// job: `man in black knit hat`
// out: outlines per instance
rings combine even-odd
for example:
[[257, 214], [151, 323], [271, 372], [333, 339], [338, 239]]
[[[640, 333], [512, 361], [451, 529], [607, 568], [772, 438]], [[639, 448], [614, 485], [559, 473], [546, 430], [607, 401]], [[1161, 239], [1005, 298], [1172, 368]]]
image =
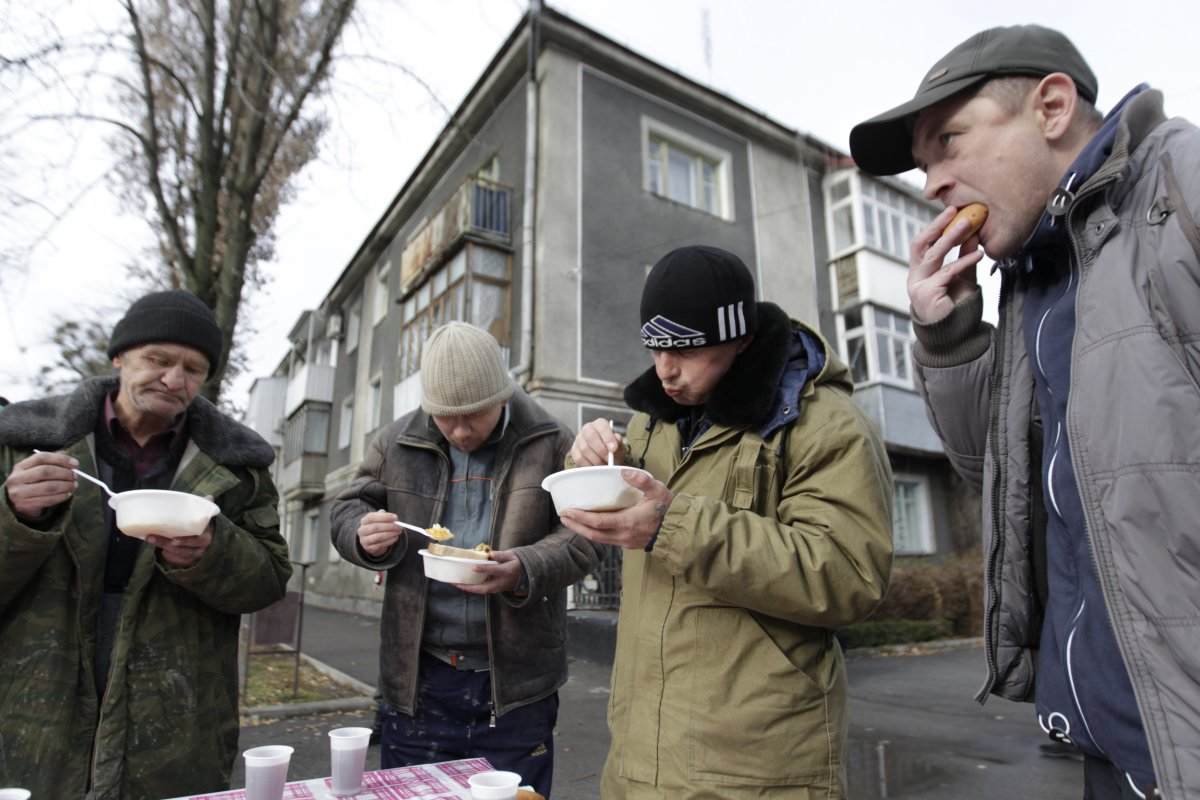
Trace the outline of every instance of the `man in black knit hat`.
[[[134, 302], [114, 329], [107, 349], [118, 375], [86, 379], [71, 394], [12, 404], [0, 416], [0, 616], [0, 715], [6, 731], [0, 738], [0, 782], [28, 787], [38, 797], [158, 798], [226, 789], [238, 746], [237, 652], [240, 617], [282, 599], [291, 570], [286, 544], [280, 535], [276, 491], [268, 470], [275, 454], [268, 443], [197, 394], [222, 361], [224, 339], [211, 311], [195, 294], [177, 290], [152, 293]], [[149, 533], [143, 541], [120, 532], [102, 489], [76, 478], [74, 468], [99, 477], [115, 490], [171, 489], [212, 498], [220, 510], [201, 534], [178, 539]]]
[[625, 401], [635, 412], [623, 438], [601, 419], [584, 426], [570, 450], [576, 466], [605, 464], [611, 451], [621, 463], [645, 469], [652, 477], [628, 470], [624, 479], [645, 494], [639, 504], [617, 512], [563, 511], [566, 526], [593, 541], [624, 547], [623, 587], [609, 716], [612, 742], [600, 789], [605, 800], [648, 797], [795, 798], [845, 797], [846, 677], [836, 630], [866, 617], [886, 592], [891, 564], [891, 472], [878, 431], [851, 396], [849, 371], [819, 334], [771, 303], [755, 301], [753, 275], [736, 255], [714, 247], [689, 246], [665, 254], [647, 277], [641, 301], [641, 337], [655, 364], [625, 388]]

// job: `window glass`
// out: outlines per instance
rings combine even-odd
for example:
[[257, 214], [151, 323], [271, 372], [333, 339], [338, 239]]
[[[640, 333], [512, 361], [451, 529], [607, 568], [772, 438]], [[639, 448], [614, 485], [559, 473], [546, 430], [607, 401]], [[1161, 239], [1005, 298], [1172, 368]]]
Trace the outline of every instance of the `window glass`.
[[347, 398], [342, 402], [339, 424], [338, 449], [344, 449], [349, 447], [352, 433], [353, 417], [353, 398]]
[[869, 380], [869, 369], [865, 344], [866, 338], [860, 334], [855, 336], [847, 336], [847, 360], [854, 383], [862, 383]]
[[933, 552], [933, 537], [927, 510], [928, 506], [927, 489], [924, 481], [915, 478], [897, 477], [894, 481], [893, 526], [894, 550], [897, 555], [910, 554], [928, 554]]
[[668, 176], [667, 195], [671, 199], [684, 204], [693, 205], [693, 159], [676, 149], [672, 149], [668, 154]]
[[503, 344], [506, 337], [500, 333], [501, 324], [506, 316], [505, 309], [507, 294], [506, 287], [497, 286], [483, 282], [477, 282], [473, 285], [472, 300], [472, 310], [470, 323], [476, 326], [493, 333]]
[[834, 245], [834, 250], [838, 251], [852, 247], [855, 241], [851, 206], [845, 205], [833, 211]]
[[850, 179], [846, 177], [831, 183], [829, 191], [830, 194], [829, 203], [835, 203], [846, 198], [850, 195]]

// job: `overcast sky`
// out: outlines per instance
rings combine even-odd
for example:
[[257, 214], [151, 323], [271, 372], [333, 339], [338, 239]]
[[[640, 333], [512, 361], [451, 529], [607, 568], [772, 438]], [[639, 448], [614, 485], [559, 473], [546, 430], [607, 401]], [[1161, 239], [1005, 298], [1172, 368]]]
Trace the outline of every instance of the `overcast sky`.
[[[1200, 5], [1192, 0], [1163, 0], [1137, 8], [1108, 0], [909, 2], [881, 0], [560, 0], [548, 4], [621, 44], [717, 90], [787, 126], [813, 135], [846, 152], [851, 126], [910, 97], [931, 63], [975, 31], [994, 25], [1035, 22], [1064, 30], [1088, 59], [1099, 80], [1099, 106], [1106, 110], [1138, 82], [1146, 81], [1165, 92], [1167, 113], [1200, 122], [1200, 76], [1194, 57]], [[430, 86], [442, 105], [399, 71], [382, 69], [363, 60], [343, 61], [338, 68], [329, 108], [333, 123], [319, 162], [310, 166], [297, 182], [297, 201], [282, 213], [278, 226], [279, 258], [268, 270], [274, 281], [252, 310], [260, 330], [249, 350], [254, 374], [269, 374], [287, 350], [286, 334], [301, 312], [318, 304], [439, 132], [525, 11], [520, 0], [362, 0], [362, 18], [347, 40], [347, 49], [399, 62]], [[123, 275], [122, 267], [144, 239], [136, 219], [121, 218], [101, 187], [51, 233], [28, 275], [0, 275], [0, 393], [15, 401], [35, 396], [28, 379], [52, 354], [42, 343], [50, 336], [50, 312], [62, 313], [106, 296]], [[99, 177], [104, 171], [102, 136], [96, 131], [93, 157], [84, 142], [79, 155]], [[242, 406], [253, 376], [236, 383], [231, 400]]]

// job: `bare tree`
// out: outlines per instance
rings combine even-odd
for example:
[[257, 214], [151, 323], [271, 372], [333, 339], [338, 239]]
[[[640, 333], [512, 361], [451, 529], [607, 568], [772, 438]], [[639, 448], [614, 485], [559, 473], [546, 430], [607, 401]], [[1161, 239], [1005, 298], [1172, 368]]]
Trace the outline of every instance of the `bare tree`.
[[[224, 334], [226, 351], [232, 353], [236, 332], [246, 333], [239, 313], [248, 294], [262, 284], [258, 266], [274, 257], [273, 229], [279, 211], [292, 197], [291, 181], [315, 156], [326, 122], [312, 102], [326, 87], [338, 43], [357, 0], [117, 0], [122, 14], [115, 30], [94, 30], [73, 40], [49, 22], [47, 39], [20, 52], [0, 52], [0, 73], [50, 86], [79, 99], [85, 91], [77, 81], [105, 80], [116, 98], [113, 112], [86, 111], [83, 102], [63, 114], [43, 114], [38, 121], [102, 123], [111, 126], [110, 144], [116, 161], [111, 176], [125, 208], [143, 212], [157, 242], [155, 258], [133, 270], [149, 286], [188, 288], [211, 307]], [[59, 71], [61, 60], [92, 54], [82, 71]], [[231, 358], [206, 389], [211, 400], [218, 398]], [[58, 327], [64, 348], [72, 337], [96, 334], [97, 330]], [[70, 363], [70, 350], [63, 351], [68, 370], [87, 365]]]

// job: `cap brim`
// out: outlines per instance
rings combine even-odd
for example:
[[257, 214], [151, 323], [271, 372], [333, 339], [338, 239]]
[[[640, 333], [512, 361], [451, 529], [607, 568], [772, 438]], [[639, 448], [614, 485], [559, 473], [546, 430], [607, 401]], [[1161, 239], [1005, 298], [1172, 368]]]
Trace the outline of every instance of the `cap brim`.
[[912, 153], [912, 118], [921, 111], [984, 80], [987, 75], [971, 75], [958, 80], [950, 81], [923, 92], [907, 102], [855, 126], [850, 133], [850, 152], [857, 166], [867, 173], [877, 175], [894, 175], [916, 168]]

